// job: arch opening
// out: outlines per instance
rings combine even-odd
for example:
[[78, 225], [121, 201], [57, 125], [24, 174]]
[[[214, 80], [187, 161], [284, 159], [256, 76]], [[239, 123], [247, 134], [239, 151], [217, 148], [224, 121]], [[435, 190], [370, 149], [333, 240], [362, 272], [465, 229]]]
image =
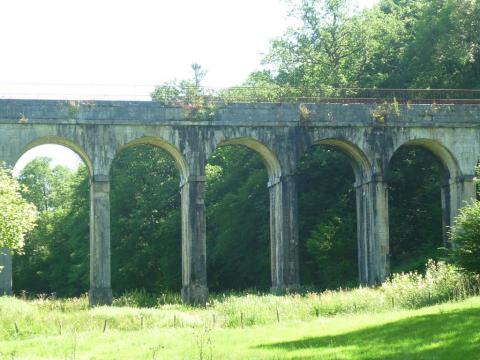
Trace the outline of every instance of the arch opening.
[[113, 160], [110, 173], [111, 183], [110, 195], [111, 203], [111, 236], [112, 290], [118, 295], [126, 292], [144, 290], [153, 296], [145, 296], [145, 302], [149, 299], [154, 303], [146, 303], [142, 305], [156, 305], [156, 296], [168, 292], [177, 292], [182, 283], [181, 234], [181, 202], [179, 190], [180, 180], [187, 175], [185, 162], [179, 151], [172, 146], [160, 140], [151, 138], [143, 138], [130, 143], [119, 151]]
[[282, 173], [280, 163], [277, 157], [272, 150], [265, 145], [259, 141], [254, 139], [248, 138], [235, 138], [220, 143], [219, 146], [220, 147], [231, 145], [236, 145], [243, 146], [252, 150], [258, 154], [264, 163], [268, 174], [269, 180], [272, 184], [278, 179], [279, 179]]
[[70, 140], [57, 136], [45, 136], [28, 143], [21, 151], [15, 163], [23, 163], [22, 158], [29, 157], [26, 153], [31, 153], [32, 148], [37, 150], [33, 152], [38, 152], [39, 147], [55, 145], [59, 146], [57, 149], [63, 149], [63, 155], [61, 151], [56, 152], [47, 150], [46, 154], [55, 159], [62, 159], [62, 156], [65, 157], [65, 163], [75, 161], [75, 156], [69, 153], [69, 151], [75, 153], [83, 162], [88, 167], [89, 174], [93, 173], [92, 161], [85, 151], [81, 146]]
[[181, 152], [178, 148], [166, 141], [157, 137], [151, 137], [145, 136], [131, 141], [122, 147], [117, 151], [116, 157], [121, 152], [126, 149], [133, 147], [144, 145], [150, 145], [159, 148], [168, 153], [170, 157], [174, 160], [174, 164], [176, 168], [180, 174], [180, 178], [182, 182], [187, 181], [189, 174], [188, 167], [185, 159]]
[[398, 272], [416, 270], [423, 270], [428, 259], [439, 259], [442, 255], [440, 248], [446, 244], [446, 230], [449, 220], [449, 189], [448, 180], [459, 176], [459, 170], [456, 162], [452, 155], [441, 144], [428, 140], [415, 140], [404, 144], [396, 150], [390, 160], [387, 171], [387, 176], [389, 195], [390, 257], [392, 272]]
[[406, 142], [396, 149], [392, 156], [389, 160], [389, 164], [391, 163], [392, 159], [399, 150], [405, 147], [410, 147], [421, 148], [427, 151], [434, 156], [434, 161], [442, 167], [443, 174], [445, 179], [453, 179], [461, 175], [461, 172], [457, 161], [451, 152], [442, 144], [437, 141], [429, 139], [414, 139]]
[[27, 200], [35, 204], [39, 213], [36, 228], [25, 237], [24, 255], [14, 254], [13, 281], [15, 292], [25, 291], [34, 294], [49, 294], [54, 293], [58, 296], [78, 296], [86, 292], [89, 287], [89, 216], [90, 204], [89, 181], [91, 165], [86, 154], [77, 146], [66, 140], [58, 138], [42, 138], [26, 146], [22, 154], [16, 162], [13, 173], [27, 189], [24, 194]]
[[213, 291], [257, 289], [266, 291], [271, 285], [269, 199], [268, 180], [280, 176], [280, 170], [278, 162], [271, 152], [255, 141], [233, 140], [221, 144], [210, 157], [206, 166], [206, 176], [207, 180], [206, 193], [207, 241], [207, 269], [209, 289]]
[[310, 147], [302, 157], [297, 168], [297, 183], [298, 193], [300, 276], [302, 284], [306, 286], [311, 286], [317, 289], [330, 289], [358, 284], [358, 254], [357, 231], [356, 202], [356, 191], [354, 184], [362, 181], [369, 172], [369, 162], [359, 149], [349, 142], [335, 139], [328, 139], [317, 143]]
[[330, 147], [330, 149], [338, 150], [344, 154], [348, 160], [354, 173], [356, 183], [362, 183], [365, 179], [371, 172], [371, 165], [367, 158], [359, 148], [355, 145], [348, 141], [337, 139], [325, 139], [315, 143], [314, 145], [325, 146]]

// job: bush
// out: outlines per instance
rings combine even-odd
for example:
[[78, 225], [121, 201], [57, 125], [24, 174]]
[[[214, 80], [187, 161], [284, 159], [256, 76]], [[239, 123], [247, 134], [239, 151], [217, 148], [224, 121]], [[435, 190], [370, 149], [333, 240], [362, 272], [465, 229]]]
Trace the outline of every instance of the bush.
[[415, 271], [406, 273], [393, 274], [391, 278], [382, 285], [381, 289], [387, 299], [391, 299], [392, 305], [401, 308], [416, 308], [437, 303], [464, 298], [477, 292], [479, 283], [478, 277], [470, 276], [465, 274], [456, 267], [441, 261], [437, 262], [430, 259], [426, 265], [425, 275], [423, 275]]
[[138, 308], [145, 307], [152, 308], [157, 307], [162, 305], [177, 304], [181, 304], [180, 294], [167, 292], [163, 293], [158, 296], [149, 293], [144, 289], [139, 289], [125, 292], [124, 294], [119, 297], [114, 299], [113, 306], [121, 307], [125, 306], [130, 307], [134, 307]]
[[451, 251], [451, 255], [453, 260], [458, 266], [467, 271], [479, 274], [480, 272], [480, 201], [476, 201], [461, 209], [459, 215], [455, 218], [455, 222], [450, 232], [450, 237], [453, 247]]

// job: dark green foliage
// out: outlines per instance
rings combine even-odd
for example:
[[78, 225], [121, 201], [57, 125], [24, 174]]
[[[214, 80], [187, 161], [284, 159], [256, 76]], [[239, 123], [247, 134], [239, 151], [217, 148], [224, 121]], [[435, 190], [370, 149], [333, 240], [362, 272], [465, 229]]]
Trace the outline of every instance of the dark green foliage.
[[458, 88], [478, 88], [480, 83], [480, 5], [479, 1], [459, 0], [432, 0], [398, 1], [386, 0], [380, 2], [380, 8], [387, 13], [389, 18], [401, 26], [401, 36], [396, 46], [397, 54], [393, 61], [397, 71], [391, 72], [384, 82], [377, 85], [387, 87]]
[[115, 292], [120, 293], [130, 289], [143, 288], [150, 292], [172, 289], [177, 290], [181, 287], [181, 241], [179, 180], [179, 173], [172, 158], [162, 149], [151, 146], [139, 146], [122, 151], [116, 158], [112, 166], [111, 201], [112, 277], [112, 285]]
[[253, 151], [240, 146], [229, 146], [218, 149], [212, 156], [207, 167], [207, 219], [208, 279], [209, 287], [213, 290], [238, 289], [252, 288], [267, 289], [271, 286], [270, 275], [269, 201], [269, 191], [267, 187], [268, 178], [265, 166], [260, 157]]
[[370, 10], [355, 14], [349, 10], [355, 2], [347, 0], [302, 0], [292, 2], [291, 14], [301, 26], [289, 30], [281, 37], [274, 40], [270, 52], [264, 59], [264, 64], [273, 65], [275, 70], [270, 75], [272, 83], [312, 87], [367, 87], [390, 88], [478, 88], [480, 84], [480, 2], [467, 0], [382, 0]]
[[312, 285], [318, 288], [335, 288], [341, 285], [347, 285], [356, 283], [358, 278], [357, 257], [356, 223], [354, 177], [353, 171], [347, 156], [331, 147], [313, 147], [303, 158], [297, 170], [297, 180], [299, 195], [299, 227], [301, 276], [303, 285]]
[[[118, 292], [142, 287], [151, 292], [170, 290], [178, 291], [181, 285], [181, 239], [179, 181], [178, 171], [169, 155], [160, 149], [149, 146], [141, 146], [125, 150], [116, 158], [112, 170], [112, 276], [114, 289]], [[268, 288], [270, 284], [269, 237], [269, 217], [267, 179], [265, 167], [259, 156], [246, 148], [228, 146], [215, 151], [207, 166], [207, 229], [209, 285], [211, 289], [240, 289], [248, 287]]]
[[83, 166], [75, 173], [64, 167], [50, 168], [50, 159], [40, 158], [33, 161], [26, 166], [19, 177], [20, 182], [29, 186], [26, 197], [33, 200], [41, 211], [37, 228], [27, 236], [24, 249], [25, 255], [15, 256], [14, 279], [16, 288], [35, 293], [48, 293], [55, 292], [61, 296], [74, 296], [86, 292], [88, 288], [89, 232], [89, 195], [88, 170]]
[[455, 222], [450, 234], [451, 240], [455, 245], [451, 251], [451, 256], [454, 262], [467, 271], [480, 274], [480, 201], [476, 201], [460, 210], [460, 214], [456, 217]]
[[427, 150], [419, 147], [401, 147], [392, 158], [388, 170], [389, 198], [390, 249], [392, 270], [397, 271], [421, 269], [429, 258], [438, 258], [441, 254], [438, 248], [442, 247], [442, 220], [441, 187], [446, 175], [443, 168], [439, 163], [436, 157]]

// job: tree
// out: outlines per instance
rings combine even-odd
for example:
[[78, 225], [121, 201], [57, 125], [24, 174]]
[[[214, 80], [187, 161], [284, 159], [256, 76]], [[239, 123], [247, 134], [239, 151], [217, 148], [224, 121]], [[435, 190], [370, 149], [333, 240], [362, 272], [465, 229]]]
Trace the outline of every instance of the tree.
[[201, 83], [207, 74], [207, 70], [203, 69], [201, 65], [197, 63], [193, 63], [191, 66], [192, 69], [194, 73], [194, 78], [193, 76], [194, 83], [196, 87], [200, 87], [201, 85]]
[[119, 153], [113, 162], [111, 171], [112, 265], [112, 284], [115, 292], [142, 288], [152, 293], [168, 290], [177, 290], [181, 285], [181, 222], [179, 185], [180, 179], [179, 172], [172, 157], [165, 151], [160, 148], [148, 145], [142, 145], [126, 149]]
[[28, 163], [21, 172], [18, 181], [28, 189], [24, 195], [26, 199], [34, 204], [41, 213], [54, 210], [65, 205], [65, 200], [70, 194], [71, 182], [73, 178], [73, 172], [65, 166], [59, 166], [51, 167], [52, 159], [47, 157], [39, 157]]
[[61, 296], [76, 296], [88, 290], [89, 230], [88, 222], [89, 202], [88, 169], [83, 165], [75, 172], [63, 166], [51, 166], [52, 159], [43, 157], [34, 159], [26, 165], [19, 175], [19, 182], [28, 189], [23, 195], [28, 200], [37, 205], [39, 212], [36, 228], [25, 237], [24, 256], [15, 257], [14, 278], [17, 288], [35, 293], [47, 293], [54, 292]]
[[280, 38], [273, 41], [271, 51], [264, 60], [264, 64], [269, 64], [275, 67], [276, 79], [279, 83], [297, 86], [318, 87], [332, 86], [339, 87], [355, 85], [359, 80], [370, 60], [372, 51], [376, 47], [371, 45], [370, 32], [377, 27], [368, 25], [365, 17], [351, 16], [351, 3], [347, 0], [301, 0], [293, 3], [290, 15], [300, 21], [302, 25], [296, 28], [291, 28]]
[[154, 91], [151, 94], [152, 100], [169, 105], [185, 105], [189, 103], [201, 101], [201, 96], [205, 94], [201, 89], [201, 83], [208, 72], [198, 63], [193, 63], [191, 66], [193, 73], [193, 77], [190, 79], [179, 81], [175, 80], [166, 82], [161, 85], [155, 87]]
[[297, 168], [296, 177], [298, 192], [300, 272], [302, 284], [322, 289], [355, 284], [358, 278], [358, 273], [356, 264], [357, 254], [356, 236], [355, 191], [353, 184], [355, 180], [351, 164], [347, 156], [333, 147], [325, 146], [314, 146], [302, 158]]
[[207, 259], [209, 288], [215, 291], [230, 289], [240, 290], [248, 288], [267, 289], [271, 284], [270, 276], [269, 195], [266, 185], [268, 181], [268, 175], [261, 157], [254, 151], [245, 147], [236, 145], [218, 148], [212, 155], [207, 166], [206, 202], [207, 222], [207, 242], [208, 254]]
[[387, 71], [384, 82], [377, 84], [384, 87], [449, 88], [478, 88], [480, 76], [480, 2], [469, 0], [416, 0], [412, 1], [398, 0], [382, 0], [377, 7], [400, 25], [397, 32], [401, 35], [394, 48], [396, 55], [383, 63], [383, 67], [377, 60], [377, 65]]
[[352, 8], [352, 0], [293, 0], [290, 15], [301, 25], [289, 29], [283, 36], [273, 41], [270, 51], [263, 62], [270, 70], [272, 81], [278, 84], [327, 89], [333, 87], [425, 88], [479, 88], [480, 81], [480, 2], [472, 0], [382, 0], [371, 9], [356, 13]]
[[395, 272], [423, 269], [427, 259], [438, 259], [442, 254], [439, 248], [443, 247], [442, 228], [442, 217], [441, 188], [446, 175], [446, 171], [436, 156], [429, 151], [421, 147], [405, 146], [397, 150], [390, 161], [387, 174], [388, 190], [390, 245], [390, 253], [391, 269]]
[[35, 206], [24, 199], [22, 195], [25, 190], [11, 174], [9, 170], [0, 165], [0, 248], [6, 248], [15, 250], [21, 252], [24, 244], [24, 236], [35, 227], [35, 223], [37, 216], [37, 212]]

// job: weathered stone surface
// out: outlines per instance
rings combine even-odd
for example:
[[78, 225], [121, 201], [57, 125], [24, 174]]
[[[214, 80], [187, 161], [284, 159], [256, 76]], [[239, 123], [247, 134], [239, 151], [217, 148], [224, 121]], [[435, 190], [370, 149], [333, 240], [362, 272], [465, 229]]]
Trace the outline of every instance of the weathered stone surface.
[[91, 287], [89, 291], [89, 302], [90, 306], [97, 306], [110, 305], [112, 302], [112, 291], [110, 285], [109, 287], [105, 287], [101, 288]]
[[8, 295], [12, 294], [12, 255], [10, 249], [0, 248], [0, 295]]
[[168, 107], [152, 102], [21, 100], [0, 100], [0, 160], [12, 164], [26, 151], [39, 144], [52, 143], [67, 146], [79, 154], [88, 166], [91, 178], [91, 248], [90, 261], [91, 281], [90, 300], [93, 305], [110, 303], [111, 299], [110, 280], [110, 245], [109, 176], [112, 160], [123, 148], [140, 144], [151, 144], [165, 149], [175, 160], [180, 173], [182, 201], [182, 297], [187, 303], [202, 304], [207, 301], [206, 260], [204, 186], [206, 161], [219, 146], [234, 144], [246, 146], [259, 153], [265, 163], [269, 176], [272, 271], [272, 290], [277, 293], [295, 289], [299, 283], [297, 210], [294, 172], [301, 157], [313, 144], [328, 144], [336, 147], [350, 157], [356, 180], [357, 198], [359, 277], [362, 283], [375, 284], [384, 280], [389, 271], [387, 171], [390, 159], [402, 145], [421, 145], [438, 157], [444, 168], [445, 185], [442, 192], [444, 226], [448, 226], [461, 207], [475, 195], [473, 176], [480, 152], [480, 105], [401, 105], [378, 116], [379, 106], [374, 104], [303, 104], [301, 108], [308, 108], [308, 116], [300, 112], [298, 104], [219, 104], [216, 115], [202, 119], [188, 116], [188, 111], [179, 107]]
[[110, 229], [110, 184], [107, 176], [96, 175], [91, 178], [90, 185], [90, 286], [89, 297], [91, 305], [106, 305], [111, 304], [112, 300], [111, 283]]

